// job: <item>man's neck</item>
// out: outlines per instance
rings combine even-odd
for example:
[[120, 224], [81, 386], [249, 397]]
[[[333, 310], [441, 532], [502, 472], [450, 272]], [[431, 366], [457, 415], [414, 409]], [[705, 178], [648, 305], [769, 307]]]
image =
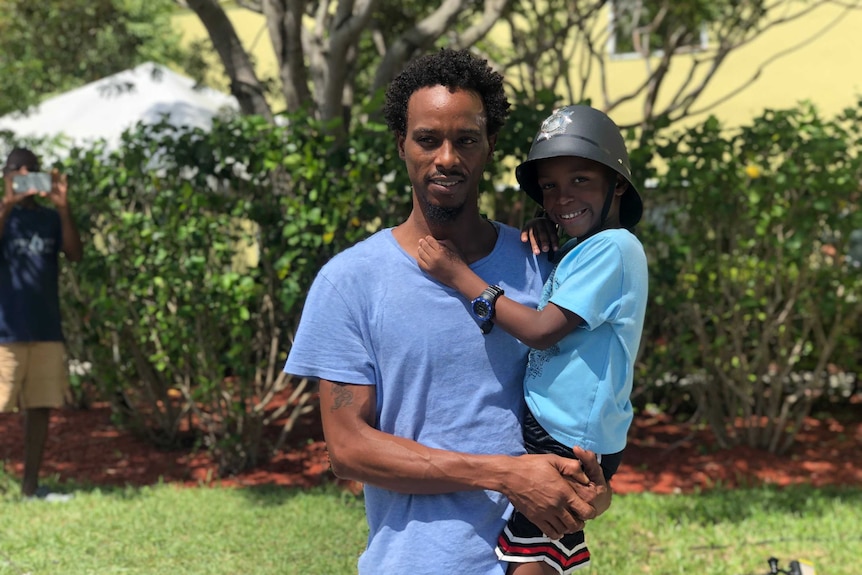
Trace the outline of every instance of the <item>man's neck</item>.
[[429, 235], [439, 240], [448, 242], [462, 254], [469, 264], [488, 255], [493, 249], [496, 243], [498, 231], [495, 225], [475, 211], [465, 211], [451, 221], [445, 222], [430, 221], [418, 210], [414, 208], [407, 220], [393, 230], [393, 236], [406, 251], [414, 257], [418, 256], [418, 240]]

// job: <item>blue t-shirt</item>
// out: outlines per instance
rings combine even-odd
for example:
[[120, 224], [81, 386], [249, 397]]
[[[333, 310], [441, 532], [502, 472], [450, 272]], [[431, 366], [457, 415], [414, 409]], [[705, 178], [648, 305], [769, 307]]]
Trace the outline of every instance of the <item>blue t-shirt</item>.
[[60, 217], [56, 211], [42, 206], [30, 207], [14, 206], [9, 214], [0, 239], [0, 343], [56, 341], [63, 341], [58, 286], [58, 258], [62, 241]]
[[[466, 299], [423, 273], [415, 260], [401, 248], [388, 228], [338, 255], [322, 268], [309, 293], [295, 340], [284, 369], [286, 373], [376, 387], [377, 427], [387, 433], [413, 440], [429, 447], [475, 454], [522, 454], [523, 379], [527, 347], [498, 328], [483, 336]], [[494, 550], [508, 504], [506, 497], [491, 491], [466, 491], [435, 495], [409, 495], [365, 485], [365, 505], [369, 528], [369, 542], [359, 561], [360, 575], [468, 573], [479, 575], [505, 575], [505, 566], [497, 560]], [[546, 258], [536, 258], [520, 240], [519, 230], [498, 224], [499, 236], [493, 251], [470, 267], [488, 283], [502, 286], [507, 296], [534, 308], [549, 268]]]
[[577, 445], [600, 454], [611, 454], [623, 450], [632, 417], [631, 394], [634, 364], [642, 335], [648, 288], [647, 260], [641, 242], [625, 228], [603, 231], [577, 244], [561, 260], [544, 286], [539, 309], [544, 308], [549, 301], [578, 315], [585, 322], [547, 350], [531, 350], [524, 383], [526, 402], [539, 424], [557, 441], [568, 446]]

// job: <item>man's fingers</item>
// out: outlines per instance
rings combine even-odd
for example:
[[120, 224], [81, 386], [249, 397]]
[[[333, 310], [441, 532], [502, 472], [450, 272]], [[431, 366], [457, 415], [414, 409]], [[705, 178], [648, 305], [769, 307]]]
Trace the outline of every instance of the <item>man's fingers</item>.
[[602, 485], [605, 484], [603, 471], [598, 461], [596, 454], [574, 445], [573, 450], [574, 455], [581, 462], [581, 468], [591, 482]]
[[584, 528], [584, 522], [570, 512], [566, 511], [560, 516], [545, 521], [540, 524], [536, 522], [536, 526], [541, 529], [543, 534], [552, 539], [558, 539], [567, 534], [579, 531]]
[[576, 459], [560, 458], [557, 463], [557, 467], [561, 475], [578, 483], [586, 485], [590, 483], [590, 477], [586, 474], [580, 461]]
[[612, 492], [606, 480], [602, 469], [595, 454], [579, 447], [573, 447], [573, 453], [581, 461], [583, 470], [590, 480], [590, 485], [574, 485], [575, 491], [589, 502], [592, 512], [592, 516], [582, 516], [587, 519], [598, 516], [603, 513], [611, 506]]
[[541, 525], [537, 525], [542, 532], [542, 533], [552, 539], [558, 539], [564, 534], [561, 532], [561, 528], [547, 522]]

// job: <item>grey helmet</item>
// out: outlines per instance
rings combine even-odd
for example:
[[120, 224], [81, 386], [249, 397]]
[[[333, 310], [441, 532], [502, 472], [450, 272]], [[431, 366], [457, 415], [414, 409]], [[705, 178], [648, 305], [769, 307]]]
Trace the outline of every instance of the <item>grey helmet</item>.
[[536, 168], [536, 160], [565, 156], [575, 156], [592, 160], [612, 169], [625, 178], [629, 185], [620, 200], [620, 223], [624, 228], [631, 229], [640, 221], [643, 210], [642, 200], [632, 181], [630, 163], [625, 143], [618, 127], [605, 113], [586, 105], [571, 105], [556, 110], [543, 123], [532, 144], [527, 160], [516, 168], [516, 177], [522, 189], [541, 206], [543, 202], [543, 195], [538, 183]]

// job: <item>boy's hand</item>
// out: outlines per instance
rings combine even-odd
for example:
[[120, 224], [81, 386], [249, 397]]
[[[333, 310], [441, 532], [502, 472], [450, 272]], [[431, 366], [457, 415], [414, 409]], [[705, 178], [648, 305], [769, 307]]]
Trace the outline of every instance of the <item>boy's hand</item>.
[[14, 193], [13, 183], [14, 175], [12, 173], [4, 175], [4, 194], [2, 202], [4, 206], [12, 206], [31, 196], [38, 195], [39, 192], [35, 190], [29, 190], [23, 193]]
[[459, 254], [447, 244], [429, 235], [419, 240], [418, 261], [420, 268], [439, 281], [450, 287], [454, 287], [458, 274], [468, 267]]
[[553, 252], [559, 250], [559, 242], [556, 225], [549, 219], [542, 217], [538, 217], [530, 220], [526, 223], [521, 233], [521, 241], [525, 243], [529, 242], [535, 255], [549, 251]]

